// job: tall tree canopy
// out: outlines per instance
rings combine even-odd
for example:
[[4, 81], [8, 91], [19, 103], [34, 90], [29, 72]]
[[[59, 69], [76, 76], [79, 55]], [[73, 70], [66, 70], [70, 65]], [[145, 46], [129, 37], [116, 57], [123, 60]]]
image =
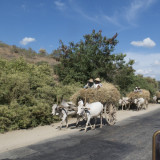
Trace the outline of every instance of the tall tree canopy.
[[86, 81], [90, 78], [94, 78], [99, 77], [104, 80], [111, 82], [114, 82], [114, 79], [121, 75], [118, 74], [120, 70], [124, 70], [127, 69], [126, 73], [132, 73], [132, 75], [134, 71], [132, 68], [134, 61], [132, 60], [127, 63], [124, 60], [125, 54], [113, 54], [114, 49], [118, 42], [116, 39], [118, 34], [117, 33], [111, 38], [107, 38], [106, 36], [102, 36], [102, 31], [97, 32], [97, 34], [94, 29], [91, 34], [87, 34], [83, 36], [85, 38], [78, 43], [70, 42], [68, 46], [64, 45], [64, 44], [61, 40], [60, 42], [60, 46], [55, 53], [59, 52], [59, 56], [57, 56], [60, 62], [55, 68], [55, 72], [59, 75], [59, 79], [65, 84], [75, 81], [81, 82], [82, 83], [86, 83]]

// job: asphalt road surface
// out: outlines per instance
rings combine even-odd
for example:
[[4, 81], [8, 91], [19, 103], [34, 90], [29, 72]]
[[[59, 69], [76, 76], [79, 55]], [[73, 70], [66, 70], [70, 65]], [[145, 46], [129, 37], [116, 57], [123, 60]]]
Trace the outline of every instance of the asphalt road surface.
[[86, 134], [83, 130], [73, 135], [73, 134], [52, 139], [47, 140], [37, 144], [14, 150], [0, 154], [0, 159], [12, 159], [35, 160], [152, 160], [152, 137], [154, 132], [160, 129], [160, 109], [155, 111], [154, 111], [144, 115], [138, 116], [133, 117], [127, 120], [120, 122], [113, 126], [109, 126], [105, 125], [102, 129], [98, 128], [95, 130], [89, 130]]

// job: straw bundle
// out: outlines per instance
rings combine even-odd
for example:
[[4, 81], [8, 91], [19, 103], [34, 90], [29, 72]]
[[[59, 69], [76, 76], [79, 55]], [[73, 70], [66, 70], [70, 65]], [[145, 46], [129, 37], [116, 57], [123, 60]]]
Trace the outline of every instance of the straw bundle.
[[160, 92], [158, 90], [156, 93], [157, 98], [160, 98]]
[[143, 98], [149, 100], [150, 98], [150, 92], [148, 90], [142, 89], [140, 90], [143, 92], [129, 92], [131, 93], [127, 94], [127, 97], [134, 99], [139, 98]]
[[79, 98], [80, 98], [84, 100], [86, 100], [86, 102], [90, 103], [99, 101], [100, 102], [104, 104], [105, 103], [110, 104], [108, 103], [117, 104], [119, 99], [120, 99], [120, 94], [116, 87], [110, 83], [104, 82], [103, 84], [102, 82], [102, 87], [98, 89], [88, 88], [90, 89], [81, 89], [77, 92], [71, 97], [71, 101], [73, 101], [76, 105]]

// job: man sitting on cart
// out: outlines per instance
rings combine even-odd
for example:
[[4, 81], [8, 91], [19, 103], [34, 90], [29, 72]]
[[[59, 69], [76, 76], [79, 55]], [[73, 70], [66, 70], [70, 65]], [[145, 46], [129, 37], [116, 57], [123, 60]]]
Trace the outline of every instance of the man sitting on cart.
[[138, 92], [142, 92], [141, 88], [139, 86], [138, 88]]
[[135, 87], [134, 92], [138, 92], [138, 87]]
[[90, 88], [94, 88], [94, 83], [93, 79], [89, 79], [88, 82], [84, 87], [85, 89]]
[[142, 92], [141, 88], [139, 87], [135, 87], [134, 92]]
[[94, 83], [94, 88], [98, 88], [102, 87], [102, 86], [100, 78], [96, 78], [94, 81], [95, 85]]

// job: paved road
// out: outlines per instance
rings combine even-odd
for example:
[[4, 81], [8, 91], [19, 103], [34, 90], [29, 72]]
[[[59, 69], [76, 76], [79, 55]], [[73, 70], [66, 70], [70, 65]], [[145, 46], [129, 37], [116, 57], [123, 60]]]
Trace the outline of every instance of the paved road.
[[70, 135], [56, 138], [57, 139], [50, 139], [41, 143], [22, 148], [14, 150], [1, 154], [0, 155], [0, 159], [12, 159], [35, 160], [152, 160], [152, 136], [155, 131], [160, 130], [160, 109], [145, 115], [138, 117], [133, 117], [129, 119], [116, 124], [115, 126], [104, 126], [102, 129], [98, 128], [95, 130], [91, 130], [86, 133], [83, 131], [79, 132], [74, 135]]

